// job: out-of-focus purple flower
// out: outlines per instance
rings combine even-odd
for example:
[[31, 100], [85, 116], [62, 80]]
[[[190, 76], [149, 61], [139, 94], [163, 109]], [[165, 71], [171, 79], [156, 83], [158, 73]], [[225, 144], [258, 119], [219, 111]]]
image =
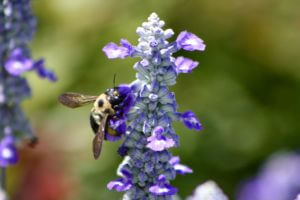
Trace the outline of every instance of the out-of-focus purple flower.
[[188, 110], [188, 111], [185, 112], [180, 114], [180, 118], [183, 123], [184, 123], [186, 127], [190, 129], [194, 129], [198, 131], [202, 130], [203, 129], [202, 125], [199, 120], [193, 112]]
[[46, 68], [45, 68], [44, 64], [44, 60], [42, 59], [39, 60], [34, 63], [34, 69], [41, 78], [46, 78], [51, 81], [53, 82], [57, 81], [57, 77], [54, 72]]
[[4, 65], [5, 68], [7, 72], [14, 76], [18, 76], [22, 74], [27, 71], [32, 70], [34, 65], [34, 61], [30, 58], [27, 58], [24, 54], [23, 50], [21, 48], [17, 48], [12, 51], [9, 57], [6, 61]]
[[262, 170], [257, 176], [242, 184], [241, 188], [238, 193], [238, 200], [287, 200], [294, 199], [300, 192], [300, 155], [293, 153], [277, 153], [270, 158], [265, 165]]
[[44, 60], [42, 59], [35, 61], [25, 55], [23, 50], [20, 48], [15, 48], [11, 53], [9, 57], [6, 61], [4, 65], [5, 68], [8, 73], [14, 76], [18, 76], [22, 75], [25, 71], [35, 70], [40, 77], [49, 79], [51, 81], [56, 81], [57, 79], [56, 75], [51, 71], [45, 68], [44, 64]]
[[115, 180], [108, 183], [107, 188], [110, 190], [114, 189], [115, 190], [119, 192], [126, 191], [130, 189], [132, 185], [132, 174], [129, 172], [125, 170], [122, 170], [121, 173], [123, 177]]
[[299, 193], [296, 198], [295, 200], [300, 200], [300, 193]]
[[178, 36], [176, 40], [178, 47], [188, 51], [193, 51], [197, 50], [200, 51], [204, 51], [206, 46], [203, 42], [204, 41], [197, 36], [192, 33], [186, 32], [188, 31], [182, 31]]
[[[198, 186], [195, 191], [193, 195], [193, 196], [188, 197], [187, 200], [228, 200], [228, 198], [222, 191], [215, 182], [211, 181], [208, 181]], [[253, 199], [251, 200], [255, 200], [257, 199]]]
[[18, 161], [18, 157], [17, 150], [15, 146], [15, 140], [13, 136], [9, 134], [10, 135], [5, 135], [3, 139], [1, 140], [0, 145], [0, 167], [6, 167], [10, 165], [16, 164]]
[[191, 73], [193, 69], [197, 67], [199, 63], [199, 62], [194, 61], [190, 59], [180, 56], [181, 57], [177, 57], [175, 61], [176, 69], [177, 73]]
[[149, 191], [156, 196], [171, 195], [173, 195], [177, 193], [177, 188], [174, 187], [167, 183], [166, 182], [166, 177], [164, 175], [160, 175], [157, 179], [157, 184], [154, 185], [149, 188]]
[[187, 173], [193, 173], [193, 170], [190, 168], [186, 166], [179, 163], [180, 162], [180, 158], [177, 156], [175, 156], [171, 158], [169, 162], [174, 168], [177, 173], [183, 175]]
[[133, 46], [126, 40], [122, 38], [120, 42], [121, 46], [119, 46], [116, 44], [112, 42], [109, 43], [102, 49], [103, 51], [109, 59], [112, 59], [119, 58], [123, 59], [129, 56], [131, 56], [134, 50], [133, 51]]
[[153, 131], [151, 136], [147, 138], [147, 140], [149, 143], [148, 142], [147, 147], [155, 151], [162, 151], [164, 150], [175, 146], [175, 143], [173, 139], [167, 138], [167, 137], [162, 135], [163, 131], [164, 133], [164, 128], [161, 126], [156, 126]]

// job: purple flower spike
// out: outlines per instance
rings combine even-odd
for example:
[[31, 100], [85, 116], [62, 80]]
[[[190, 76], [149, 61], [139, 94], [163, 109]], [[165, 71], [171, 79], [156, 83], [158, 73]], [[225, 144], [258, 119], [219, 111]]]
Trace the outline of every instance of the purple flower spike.
[[27, 71], [31, 70], [33, 68], [34, 64], [33, 60], [25, 56], [23, 50], [19, 48], [17, 48], [12, 51], [9, 57], [6, 61], [4, 65], [5, 68], [8, 73], [14, 76], [18, 76], [22, 74]]
[[203, 129], [202, 125], [199, 120], [196, 116], [192, 111], [187, 111], [183, 113], [180, 116], [181, 120], [185, 125], [187, 128], [191, 129], [195, 129], [195, 130], [199, 131]]
[[148, 142], [147, 147], [155, 151], [162, 151], [164, 150], [175, 146], [175, 141], [172, 139], [166, 137], [161, 134], [165, 131], [164, 130], [162, 126], [157, 126], [153, 131], [151, 136], [147, 138], [147, 140], [149, 143]]
[[199, 63], [200, 62], [197, 62], [187, 58], [181, 56], [181, 57], [176, 58], [175, 62], [176, 68], [177, 73], [191, 73], [193, 69], [197, 67]]
[[169, 162], [174, 168], [177, 173], [183, 175], [189, 173], [193, 173], [193, 170], [190, 168], [186, 166], [179, 163], [180, 162], [180, 158], [177, 156], [175, 156], [171, 158]]
[[121, 173], [123, 176], [123, 177], [110, 182], [107, 184], [107, 188], [110, 190], [114, 189], [115, 190], [119, 192], [125, 191], [129, 190], [132, 186], [132, 174], [129, 172], [125, 170], [122, 170]]
[[112, 59], [119, 58], [123, 59], [129, 56], [131, 56], [134, 50], [133, 47], [127, 40], [123, 39], [120, 42], [121, 46], [119, 46], [116, 44], [112, 42], [107, 44], [103, 49], [103, 51], [109, 59]]
[[18, 161], [18, 157], [17, 150], [14, 143], [15, 143], [14, 138], [14, 137], [10, 135], [7, 135], [1, 140], [0, 145], [0, 167], [6, 167], [10, 165], [16, 164]]
[[164, 175], [160, 175], [157, 180], [157, 184], [154, 185], [149, 188], [149, 191], [153, 194], [157, 196], [169, 195], [173, 195], [177, 193], [177, 188], [173, 187], [170, 185], [166, 183], [166, 177]]
[[204, 41], [197, 36], [193, 34], [186, 31], [182, 31], [178, 36], [176, 40], [178, 47], [188, 51], [194, 51], [196, 50], [200, 51], [204, 51], [206, 46], [203, 42]]

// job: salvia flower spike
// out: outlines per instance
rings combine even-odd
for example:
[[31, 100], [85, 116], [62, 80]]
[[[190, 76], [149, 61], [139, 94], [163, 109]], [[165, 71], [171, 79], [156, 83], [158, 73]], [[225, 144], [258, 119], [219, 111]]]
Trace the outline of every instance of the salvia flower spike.
[[22, 110], [20, 105], [23, 100], [31, 96], [31, 91], [26, 79], [21, 76], [28, 71], [35, 71], [39, 77], [47, 79], [51, 81], [56, 81], [56, 75], [50, 70], [45, 68], [43, 59], [36, 60], [32, 59], [28, 45], [31, 41], [36, 28], [36, 20], [32, 12], [30, 0], [1, 0], [0, 5], [0, 90], [0, 167], [5, 167], [14, 164], [18, 161], [18, 157], [16, 149], [16, 142], [25, 137], [31, 139], [35, 139], [30, 126]]
[[177, 105], [174, 93], [169, 91], [168, 87], [175, 84], [177, 76], [181, 73], [190, 73], [197, 67], [199, 63], [190, 59], [182, 57], [173, 58], [172, 54], [182, 49], [189, 51], [204, 51], [205, 45], [201, 39], [195, 35], [186, 31], [180, 33], [175, 42], [166, 41], [175, 34], [171, 29], [163, 30], [164, 21], [160, 20], [156, 13], [152, 13], [147, 21], [135, 30], [140, 37], [136, 46], [134, 46], [126, 40], [122, 39], [119, 45], [112, 43], [107, 44], [103, 49], [104, 52], [109, 59], [132, 57], [138, 57], [142, 59], [132, 66], [137, 71], [136, 78], [138, 79], [131, 83], [131, 88], [134, 94], [135, 102], [126, 117], [126, 120], [128, 125], [124, 141], [118, 151], [121, 156], [125, 156], [124, 161], [119, 165], [118, 174], [121, 178], [108, 183], [108, 189], [113, 189], [120, 192], [125, 192], [123, 200], [149, 200], [153, 199], [157, 200], [162, 199], [167, 200], [173, 198], [177, 192], [176, 188], [170, 185], [170, 181], [176, 178], [176, 173], [183, 174], [192, 173], [192, 169], [184, 165], [179, 163], [179, 157], [174, 156], [169, 152], [169, 148], [179, 146], [179, 140], [172, 125], [173, 120], [180, 120], [189, 129], [201, 130], [202, 126], [195, 114], [191, 111], [187, 111], [183, 113], [177, 112]]

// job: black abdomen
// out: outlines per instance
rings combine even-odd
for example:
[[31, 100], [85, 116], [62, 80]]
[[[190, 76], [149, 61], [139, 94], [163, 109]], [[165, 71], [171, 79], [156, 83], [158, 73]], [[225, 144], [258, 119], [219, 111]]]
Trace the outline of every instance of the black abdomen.
[[99, 126], [96, 122], [93, 116], [92, 115], [91, 113], [90, 118], [90, 125], [94, 133], [96, 134], [99, 128]]

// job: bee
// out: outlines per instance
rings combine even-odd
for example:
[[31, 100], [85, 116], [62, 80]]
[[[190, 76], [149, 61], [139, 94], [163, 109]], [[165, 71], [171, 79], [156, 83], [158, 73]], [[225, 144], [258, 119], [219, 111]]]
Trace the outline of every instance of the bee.
[[98, 96], [92, 96], [76, 93], [68, 92], [60, 95], [58, 99], [61, 104], [70, 108], [76, 108], [90, 104], [94, 103], [90, 114], [90, 124], [92, 129], [95, 134], [93, 141], [93, 154], [95, 159], [98, 159], [101, 153], [103, 141], [107, 139], [104, 134], [106, 133], [112, 136], [118, 136], [121, 134], [111, 127], [108, 122], [111, 119], [118, 119], [116, 112], [120, 107], [120, 105], [123, 101], [125, 97], [119, 93], [119, 87], [114, 87], [109, 89], [108, 89], [103, 93]]

